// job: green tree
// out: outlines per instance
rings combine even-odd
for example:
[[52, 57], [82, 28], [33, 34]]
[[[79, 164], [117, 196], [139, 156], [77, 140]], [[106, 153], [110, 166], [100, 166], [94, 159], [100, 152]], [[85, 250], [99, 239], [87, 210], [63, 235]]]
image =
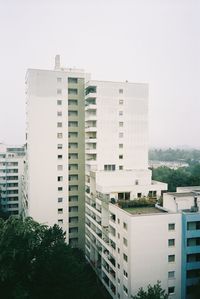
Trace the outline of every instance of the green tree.
[[133, 299], [166, 299], [168, 298], [168, 294], [166, 294], [165, 290], [162, 289], [159, 281], [158, 280], [157, 284], [153, 285], [154, 286], [148, 285], [146, 292], [143, 288], [140, 288], [136, 296], [133, 296]]
[[24, 219], [11, 216], [7, 221], [0, 220], [0, 297], [6, 299], [62, 299], [66, 298], [81, 299], [91, 299], [95, 298], [100, 299], [104, 298], [97, 284], [96, 276], [85, 261], [83, 256], [80, 251], [73, 249], [66, 245], [65, 240], [65, 236], [62, 230], [56, 225], [49, 227], [41, 225], [29, 218]]

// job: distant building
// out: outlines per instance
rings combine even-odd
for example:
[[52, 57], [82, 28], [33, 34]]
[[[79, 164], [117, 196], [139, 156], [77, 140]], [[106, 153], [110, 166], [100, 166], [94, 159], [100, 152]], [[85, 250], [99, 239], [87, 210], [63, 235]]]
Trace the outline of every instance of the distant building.
[[0, 146], [0, 197], [2, 209], [10, 215], [19, 215], [23, 212], [22, 201], [22, 181], [24, 172], [25, 152], [25, 148], [22, 146], [9, 146], [1, 143]]
[[177, 169], [183, 167], [187, 167], [190, 165], [186, 162], [180, 161], [158, 161], [150, 160], [149, 162], [149, 166], [150, 168], [154, 168], [163, 167], [163, 166], [167, 167], [171, 169]]

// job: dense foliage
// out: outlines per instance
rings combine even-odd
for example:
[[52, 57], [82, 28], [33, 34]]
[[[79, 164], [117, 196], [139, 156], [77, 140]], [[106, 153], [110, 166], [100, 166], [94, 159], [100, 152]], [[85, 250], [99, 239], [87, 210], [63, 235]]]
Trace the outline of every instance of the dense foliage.
[[148, 285], [146, 292], [143, 288], [140, 288], [140, 289], [136, 296], [133, 297], [133, 299], [166, 299], [168, 298], [168, 294], [166, 294], [165, 290], [162, 289], [160, 283], [161, 282], [157, 282], [157, 284], [153, 285], [154, 286]]
[[64, 298], [83, 299], [103, 299], [102, 290], [97, 284], [96, 276], [91, 269], [86, 263], [80, 251], [73, 249], [66, 245], [63, 231], [56, 225], [50, 228], [39, 224], [30, 218], [23, 220], [21, 218], [11, 217], [5, 221], [0, 218], [0, 297], [6, 299], [60, 299]]
[[126, 208], [130, 208], [145, 207], [154, 207], [156, 202], [156, 200], [154, 199], [148, 198], [148, 200], [145, 198], [139, 198], [141, 199], [130, 200], [132, 201], [122, 200], [118, 201], [118, 204], [122, 209]]
[[168, 183], [168, 191], [173, 192], [171, 191], [176, 191], [176, 187], [179, 186], [199, 186], [200, 184], [200, 163], [196, 162], [198, 163], [191, 163], [189, 167], [184, 167], [174, 170], [176, 169], [171, 169], [167, 167], [161, 167], [154, 169], [153, 168], [152, 174], [153, 180], [155, 180], [163, 182]]
[[200, 150], [192, 149], [193, 150], [178, 149], [174, 149], [168, 148], [170, 149], [151, 149], [149, 152], [149, 160], [166, 161], [181, 161], [181, 160], [186, 162], [195, 161], [200, 161]]

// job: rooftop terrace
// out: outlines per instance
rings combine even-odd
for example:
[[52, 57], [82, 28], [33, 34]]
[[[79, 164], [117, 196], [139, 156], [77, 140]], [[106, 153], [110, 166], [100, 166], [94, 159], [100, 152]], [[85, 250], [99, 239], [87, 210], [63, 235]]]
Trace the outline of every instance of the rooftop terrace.
[[167, 212], [163, 210], [155, 207], [149, 206], [146, 206], [142, 207], [133, 207], [123, 208], [123, 210], [129, 213], [134, 215], [147, 214], [154, 214], [161, 213], [165, 213]]

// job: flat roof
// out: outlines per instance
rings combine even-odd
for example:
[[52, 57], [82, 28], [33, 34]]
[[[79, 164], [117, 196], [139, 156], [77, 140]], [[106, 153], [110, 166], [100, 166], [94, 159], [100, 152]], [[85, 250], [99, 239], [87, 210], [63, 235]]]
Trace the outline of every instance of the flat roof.
[[165, 194], [173, 195], [171, 196], [178, 197], [183, 197], [194, 196], [194, 192], [181, 192], [183, 193], [175, 192], [168, 192]]
[[167, 213], [167, 212], [161, 209], [159, 209], [155, 207], [151, 207], [145, 206], [147, 207], [137, 207], [123, 208], [123, 210], [129, 213], [134, 215], [139, 214], [139, 215], [142, 214], [152, 214], [163, 213]]

